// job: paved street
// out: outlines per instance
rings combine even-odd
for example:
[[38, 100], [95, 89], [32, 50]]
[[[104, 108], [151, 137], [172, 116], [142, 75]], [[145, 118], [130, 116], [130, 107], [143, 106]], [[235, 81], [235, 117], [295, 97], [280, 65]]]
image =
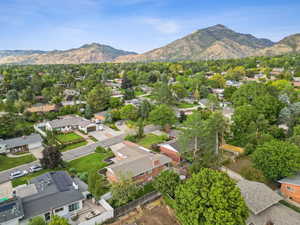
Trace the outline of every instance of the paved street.
[[[71, 161], [78, 158], [88, 155], [94, 152], [95, 148], [99, 146], [106, 147], [108, 147], [119, 143], [123, 141], [127, 134], [123, 134], [105, 140], [88, 145], [77, 148], [69, 151], [63, 152], [63, 160], [67, 161]], [[21, 170], [29, 170], [29, 169], [32, 165], [39, 164], [39, 163], [40, 162], [37, 161], [17, 167], [4, 171], [0, 172], [0, 183], [3, 183], [9, 180], [10, 173], [14, 171]], [[146, 133], [150, 133], [159, 129], [159, 127], [150, 125], [146, 126], [144, 130], [146, 135]]]

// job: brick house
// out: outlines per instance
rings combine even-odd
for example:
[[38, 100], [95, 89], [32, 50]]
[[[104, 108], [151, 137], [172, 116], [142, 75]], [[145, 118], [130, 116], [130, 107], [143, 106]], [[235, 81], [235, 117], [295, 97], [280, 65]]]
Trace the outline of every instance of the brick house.
[[281, 185], [280, 192], [286, 197], [298, 203], [300, 203], [300, 174], [297, 174], [297, 175], [290, 177], [285, 178], [278, 181]]
[[174, 139], [167, 142], [163, 143], [159, 145], [160, 151], [162, 153], [172, 159], [173, 164], [179, 164], [181, 161], [181, 153], [180, 155], [181, 149], [177, 140]]
[[114, 164], [106, 167], [107, 171], [106, 172], [107, 179], [111, 182], [118, 182], [122, 179], [126, 179], [130, 178], [139, 183], [144, 183], [150, 181], [162, 171], [168, 169], [171, 159], [165, 155], [154, 153], [147, 149], [128, 141], [124, 141], [124, 142], [110, 147], [111, 148], [115, 156], [114, 160]]

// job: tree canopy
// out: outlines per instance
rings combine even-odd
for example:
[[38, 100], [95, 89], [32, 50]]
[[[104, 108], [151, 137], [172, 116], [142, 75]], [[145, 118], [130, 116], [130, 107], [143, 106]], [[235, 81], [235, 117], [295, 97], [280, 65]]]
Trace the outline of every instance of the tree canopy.
[[233, 225], [237, 224], [242, 225], [246, 224], [246, 220], [248, 216], [248, 210], [239, 189], [234, 181], [229, 178], [226, 174], [210, 169], [202, 169], [199, 173], [195, 174], [184, 183], [178, 186], [175, 193], [175, 207], [176, 215], [182, 225]]

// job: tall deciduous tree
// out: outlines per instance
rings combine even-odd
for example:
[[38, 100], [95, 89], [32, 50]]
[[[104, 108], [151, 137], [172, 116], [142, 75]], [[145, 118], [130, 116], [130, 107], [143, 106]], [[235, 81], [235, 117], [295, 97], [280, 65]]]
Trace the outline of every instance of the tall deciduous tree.
[[229, 178], [226, 174], [210, 169], [202, 169], [199, 173], [195, 174], [183, 184], [178, 186], [175, 193], [175, 205], [176, 215], [182, 225], [232, 225], [234, 224], [245, 225], [248, 214], [248, 210], [239, 189], [236, 185], [234, 181]]
[[256, 168], [261, 170], [266, 177], [272, 180], [277, 180], [294, 174], [300, 170], [300, 149], [295, 145], [288, 142], [276, 140], [271, 140], [258, 147], [252, 156], [253, 162]]
[[167, 170], [162, 172], [155, 178], [155, 179], [153, 184], [154, 188], [162, 194], [162, 195], [171, 197], [172, 198], [176, 197], [175, 196], [175, 192], [176, 188], [180, 183], [180, 179], [178, 174], [171, 170]]
[[109, 104], [110, 96], [111, 96], [111, 92], [110, 88], [106, 87], [102, 84], [99, 84], [96, 86], [88, 93], [86, 99], [89, 106], [90, 104], [90, 106], [93, 111], [93, 112], [100, 111], [104, 110], [104, 109], [108, 108]]
[[47, 146], [42, 152], [43, 157], [40, 161], [43, 168], [48, 169], [53, 169], [58, 167], [62, 165], [63, 163], [62, 156], [61, 152], [60, 152], [58, 147], [54, 146]]
[[173, 110], [168, 106], [163, 104], [161, 105], [160, 105], [151, 111], [150, 114], [149, 118], [152, 123], [156, 125], [159, 125], [167, 129], [171, 126], [176, 122], [176, 116]]

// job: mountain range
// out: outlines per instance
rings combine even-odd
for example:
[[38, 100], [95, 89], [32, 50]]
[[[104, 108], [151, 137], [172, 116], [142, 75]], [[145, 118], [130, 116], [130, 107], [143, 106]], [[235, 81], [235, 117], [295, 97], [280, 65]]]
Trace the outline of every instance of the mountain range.
[[236, 58], [240, 58], [252, 56], [271, 56], [292, 53], [300, 52], [300, 34], [295, 34], [287, 37], [276, 43], [267, 39], [257, 38], [250, 34], [244, 34], [236, 32], [220, 24], [203, 29], [198, 30], [161, 48], [158, 48], [142, 54], [138, 54], [134, 52], [120, 50], [109, 46], [95, 43], [84, 45], [78, 48], [62, 51], [54, 50], [56, 51], [14, 50], [0, 51], [0, 64], [68, 64], [91, 63], [114, 62], [149, 62], [154, 61], [207, 60]]

